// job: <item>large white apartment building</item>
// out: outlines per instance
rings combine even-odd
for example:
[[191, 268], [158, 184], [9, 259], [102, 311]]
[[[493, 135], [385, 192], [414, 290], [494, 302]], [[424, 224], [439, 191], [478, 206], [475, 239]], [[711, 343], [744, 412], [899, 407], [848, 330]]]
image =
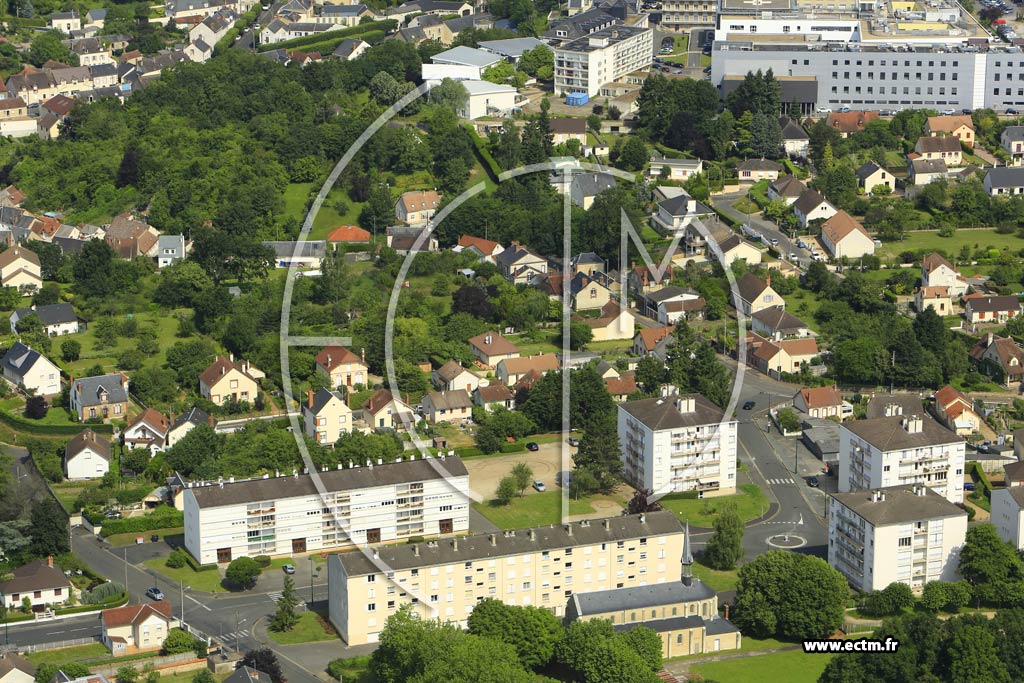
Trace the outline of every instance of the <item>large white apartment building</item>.
[[1024, 549], [1024, 509], [1024, 486], [1012, 486], [1007, 488], [993, 489], [991, 497], [991, 521], [995, 525], [1000, 538], [1011, 544], [1018, 550]]
[[554, 86], [556, 94], [585, 93], [591, 96], [602, 94], [602, 86], [620, 81], [632, 72], [648, 69], [653, 61], [653, 31], [646, 27], [614, 25], [568, 43], [554, 49]]
[[557, 616], [564, 616], [567, 601], [574, 591], [589, 592], [679, 581], [684, 534], [682, 526], [671, 510], [642, 514], [406, 544], [382, 546], [370, 553], [350, 552], [331, 555], [328, 560], [329, 619], [348, 645], [376, 642], [387, 618], [402, 606], [410, 603], [422, 618], [437, 618], [463, 626], [476, 603], [488, 597], [513, 605], [532, 605], [548, 609]]
[[317, 476], [327, 492], [321, 496], [311, 474], [293, 474], [227, 482], [190, 482], [184, 492], [185, 547], [200, 563], [223, 563], [242, 556], [296, 554], [391, 541], [416, 536], [430, 536], [468, 532], [468, 473], [460, 458], [418, 459], [324, 471]]
[[839, 477], [839, 492], [847, 492], [901, 485], [924, 484], [954, 504], [963, 501], [963, 478], [965, 458], [965, 441], [929, 417], [895, 415], [895, 416], [847, 422], [840, 426]]
[[952, 581], [958, 579], [959, 553], [964, 544], [967, 527], [967, 513], [924, 485], [916, 485], [834, 494], [830, 496], [828, 558], [830, 565], [843, 573], [854, 588], [863, 591], [880, 590], [894, 582], [906, 583], [918, 594], [928, 581]]
[[656, 494], [695, 491], [702, 497], [735, 493], [736, 486], [737, 421], [726, 419], [724, 412], [700, 394], [677, 394], [674, 386], [662, 386], [660, 397], [623, 403], [618, 406], [618, 432], [624, 465], [624, 477], [629, 484], [639, 489], [652, 489]]

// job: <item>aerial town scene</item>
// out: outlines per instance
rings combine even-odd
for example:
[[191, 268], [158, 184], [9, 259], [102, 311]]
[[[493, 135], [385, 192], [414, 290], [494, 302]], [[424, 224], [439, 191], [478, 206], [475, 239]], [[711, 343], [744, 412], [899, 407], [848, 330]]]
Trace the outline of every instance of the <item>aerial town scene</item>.
[[0, 8], [0, 430], [0, 683], [1024, 683], [1024, 0], [82, 0], [7, 0]]

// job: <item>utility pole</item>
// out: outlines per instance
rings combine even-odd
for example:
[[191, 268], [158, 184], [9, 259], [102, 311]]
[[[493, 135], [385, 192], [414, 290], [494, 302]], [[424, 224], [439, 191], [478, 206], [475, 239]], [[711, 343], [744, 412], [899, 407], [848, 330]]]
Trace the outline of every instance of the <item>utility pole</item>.
[[185, 622], [185, 607], [183, 591], [183, 582], [179, 579], [179, 587], [181, 610], [181, 621], [184, 626]]
[[124, 564], [124, 585], [126, 593], [128, 593], [128, 574], [127, 551], [127, 547], [126, 545], [123, 552]]
[[797, 474], [798, 470], [798, 454], [799, 436], [794, 441], [794, 474]]
[[314, 575], [313, 577], [314, 560], [312, 554], [308, 557], [310, 564], [310, 606], [311, 610], [314, 600]]

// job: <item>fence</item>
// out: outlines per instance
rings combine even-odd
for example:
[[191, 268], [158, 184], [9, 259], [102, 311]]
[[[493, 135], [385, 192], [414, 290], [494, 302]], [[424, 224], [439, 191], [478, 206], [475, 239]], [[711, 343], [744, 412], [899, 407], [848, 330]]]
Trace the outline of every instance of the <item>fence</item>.
[[198, 659], [193, 651], [177, 654], [163, 656], [159, 655], [126, 661], [115, 659], [112, 663], [89, 666], [92, 674], [100, 674], [113, 679], [119, 669], [124, 666], [130, 666], [140, 671], [146, 666], [152, 664], [157, 670], [164, 670], [170, 673], [186, 670], [202, 668], [206, 667], [206, 658]]
[[89, 644], [101, 641], [98, 636], [82, 638], [27, 645], [12, 645], [4, 646], [4, 650], [9, 651], [19, 651], [23, 653], [29, 653], [53, 649], [59, 649]]

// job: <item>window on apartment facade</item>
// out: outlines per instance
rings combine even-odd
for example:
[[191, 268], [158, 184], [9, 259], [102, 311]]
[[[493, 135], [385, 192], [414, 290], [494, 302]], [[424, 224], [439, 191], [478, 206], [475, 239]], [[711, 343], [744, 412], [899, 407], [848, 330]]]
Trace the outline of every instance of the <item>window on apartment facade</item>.
[[904, 537], [900, 538], [898, 543], [899, 547], [910, 547], [912, 544], [912, 537]]

